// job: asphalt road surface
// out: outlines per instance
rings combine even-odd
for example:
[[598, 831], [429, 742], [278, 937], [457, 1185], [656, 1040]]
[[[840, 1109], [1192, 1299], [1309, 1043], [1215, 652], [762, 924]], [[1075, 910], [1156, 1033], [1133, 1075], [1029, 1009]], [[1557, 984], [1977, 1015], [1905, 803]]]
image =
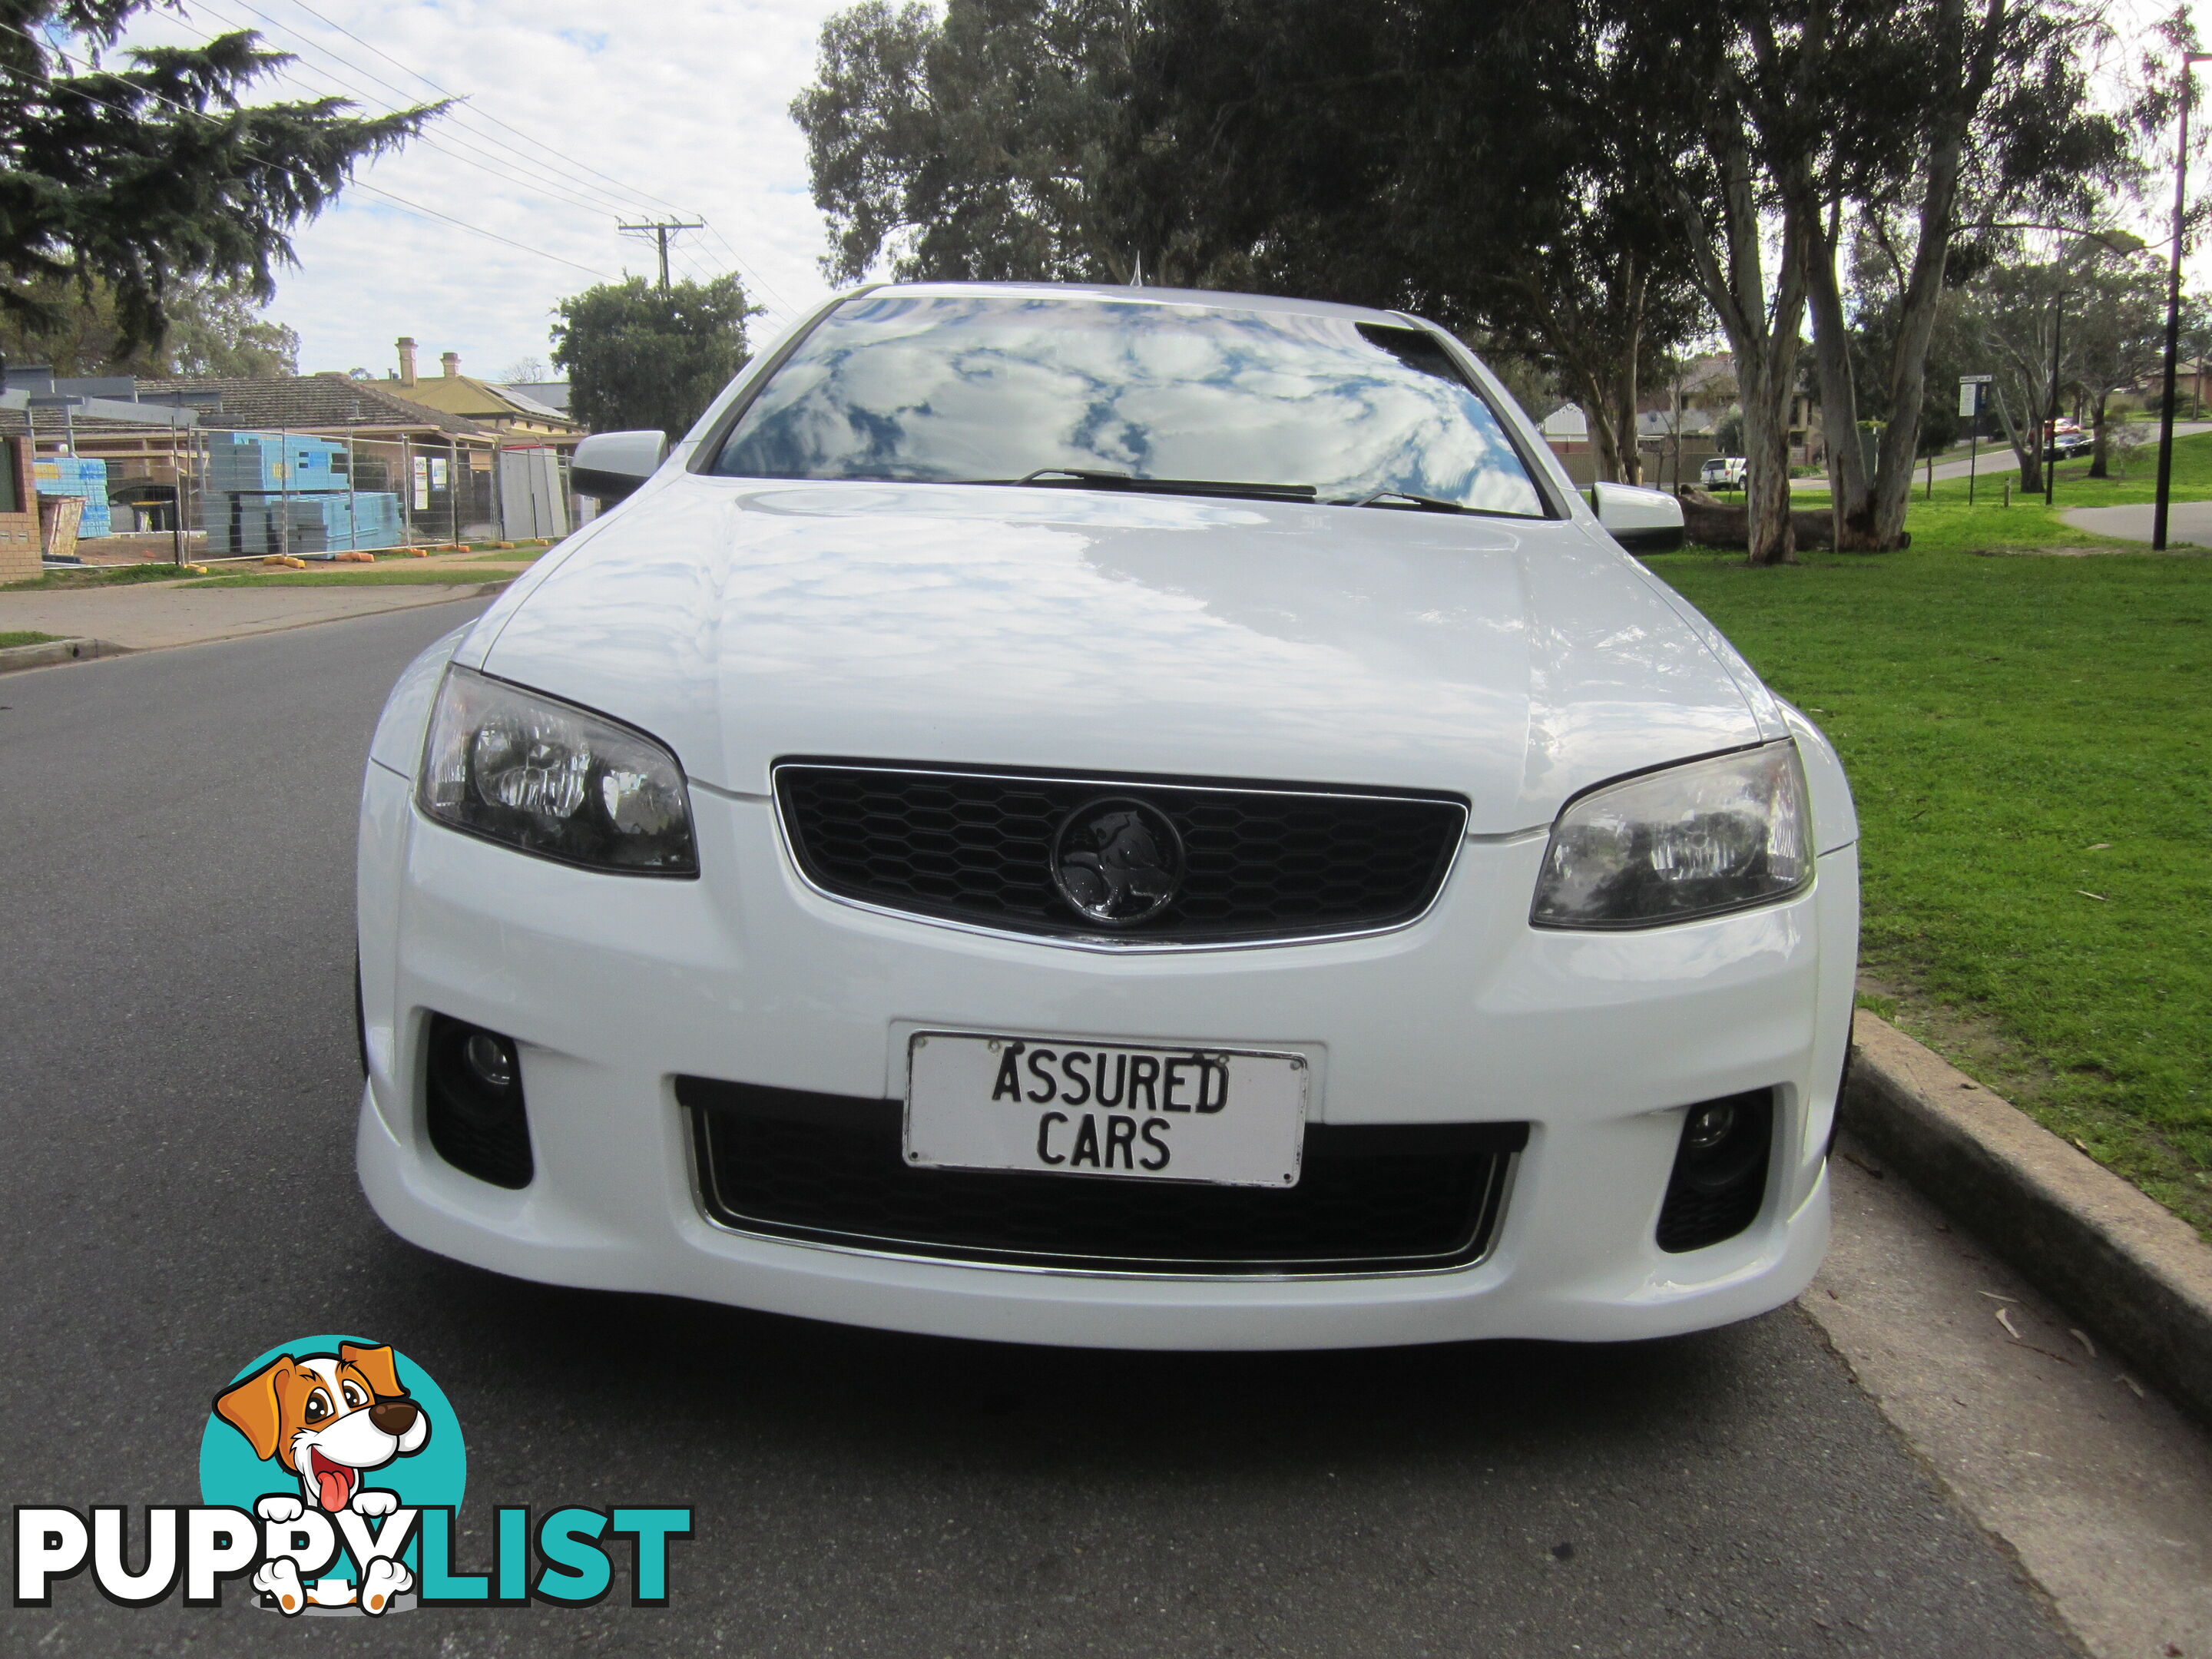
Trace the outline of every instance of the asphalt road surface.
[[1695, 1338], [1613, 1348], [1512, 1344], [1310, 1356], [1125, 1356], [915, 1340], [659, 1299], [546, 1289], [470, 1270], [400, 1243], [365, 1208], [350, 1167], [358, 1085], [349, 1008], [354, 793], [374, 713], [403, 662], [474, 608], [459, 605], [0, 678], [0, 1008], [6, 1130], [0, 1170], [0, 1489], [9, 1504], [198, 1503], [197, 1450], [214, 1391], [264, 1348], [314, 1332], [372, 1334], [426, 1365], [455, 1404], [469, 1443], [461, 1562], [488, 1559], [489, 1506], [690, 1503], [697, 1535], [674, 1547], [671, 1605], [567, 1610], [421, 1611], [290, 1628], [234, 1587], [222, 1610], [110, 1606], [83, 1577], [58, 1585], [52, 1608], [0, 1611], [0, 1650], [13, 1654], [331, 1651], [459, 1654], [1396, 1656], [1703, 1655], [2055, 1656], [2071, 1652], [2003, 1554], [1938, 1492], [1796, 1310]]

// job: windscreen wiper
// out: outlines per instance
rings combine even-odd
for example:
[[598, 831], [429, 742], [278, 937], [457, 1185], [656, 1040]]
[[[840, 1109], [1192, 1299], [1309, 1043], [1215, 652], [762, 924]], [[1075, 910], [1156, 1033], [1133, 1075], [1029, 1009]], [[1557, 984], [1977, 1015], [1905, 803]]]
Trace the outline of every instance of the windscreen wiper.
[[1018, 484], [1135, 492], [1249, 498], [1286, 501], [1312, 501], [1317, 499], [1317, 489], [1311, 485], [1216, 480], [1139, 477], [1112, 471], [1049, 467], [1039, 469], [1017, 480], [978, 482], [1008, 482]]
[[1542, 516], [1508, 510], [1478, 507], [1414, 493], [1395, 490], [1380, 490], [1361, 498], [1348, 498], [1333, 504], [1493, 517], [1521, 519]]
[[1458, 514], [1471, 511], [1462, 504], [1424, 495], [1390, 489], [1375, 491], [1364, 497], [1339, 503], [1360, 507], [1382, 507], [1412, 510]]

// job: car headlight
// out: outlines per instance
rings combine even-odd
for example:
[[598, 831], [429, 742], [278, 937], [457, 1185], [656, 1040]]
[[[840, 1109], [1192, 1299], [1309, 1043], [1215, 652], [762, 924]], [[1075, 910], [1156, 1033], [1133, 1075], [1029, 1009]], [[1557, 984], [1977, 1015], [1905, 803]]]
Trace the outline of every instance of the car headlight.
[[696, 877], [697, 864], [685, 778], [673, 754], [658, 741], [608, 718], [458, 666], [447, 670], [429, 726], [418, 787], [421, 809], [441, 823], [545, 858], [611, 872]]
[[1813, 878], [1813, 860], [1805, 784], [1795, 742], [1787, 740], [1674, 766], [1598, 787], [1569, 803], [1553, 827], [1531, 913], [1531, 923], [1540, 927], [1593, 929], [1649, 927], [1768, 903], [1801, 890]]

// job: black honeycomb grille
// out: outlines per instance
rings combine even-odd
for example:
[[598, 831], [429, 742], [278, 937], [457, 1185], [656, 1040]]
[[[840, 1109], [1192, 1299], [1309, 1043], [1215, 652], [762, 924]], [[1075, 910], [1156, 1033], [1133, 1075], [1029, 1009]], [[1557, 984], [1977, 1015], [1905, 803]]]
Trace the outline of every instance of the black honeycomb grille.
[[687, 1078], [678, 1079], [678, 1099], [692, 1110], [702, 1200], [715, 1219], [748, 1232], [967, 1261], [1171, 1274], [1278, 1274], [1407, 1271], [1459, 1266], [1480, 1257], [1493, 1236], [1512, 1155], [1527, 1143], [1525, 1123], [1308, 1127], [1298, 1185], [1285, 1189], [1218, 1187], [1058, 1174], [989, 1173], [911, 1168], [902, 1157], [902, 1104]]
[[775, 769], [777, 795], [789, 840], [807, 877], [827, 891], [901, 910], [1021, 932], [1097, 938], [1100, 931], [1063, 902], [1052, 882], [1051, 850], [1058, 826], [1073, 810], [1105, 797], [1139, 799], [1171, 819], [1182, 839], [1186, 868], [1178, 896], [1155, 919], [1111, 936], [1130, 941], [1173, 942], [1316, 936], [1395, 925], [1419, 916], [1435, 898], [1464, 829], [1467, 808], [1462, 800], [1295, 789], [896, 769], [855, 763], [784, 763]]

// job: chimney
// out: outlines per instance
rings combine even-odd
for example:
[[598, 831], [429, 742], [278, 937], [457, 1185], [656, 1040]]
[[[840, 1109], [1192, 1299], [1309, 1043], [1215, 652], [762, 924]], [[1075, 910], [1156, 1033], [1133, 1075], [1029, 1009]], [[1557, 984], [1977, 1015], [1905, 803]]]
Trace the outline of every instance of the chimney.
[[444, 374], [447, 378], [458, 378], [459, 374], [459, 356], [457, 352], [448, 351], [441, 355], [441, 362]]
[[410, 337], [400, 337], [397, 342], [399, 364], [399, 380], [402, 385], [412, 386], [416, 379], [416, 341]]

